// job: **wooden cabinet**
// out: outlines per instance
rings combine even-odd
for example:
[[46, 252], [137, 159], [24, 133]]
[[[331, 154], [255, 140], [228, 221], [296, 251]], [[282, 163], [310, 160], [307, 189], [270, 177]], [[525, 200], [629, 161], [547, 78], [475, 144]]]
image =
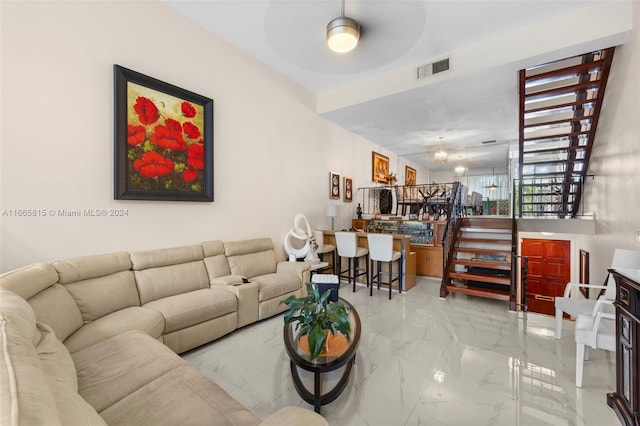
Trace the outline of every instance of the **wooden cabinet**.
[[634, 270], [610, 269], [609, 272], [613, 274], [617, 287], [617, 292], [615, 304], [616, 308], [616, 325], [617, 329], [616, 338], [616, 392], [607, 394], [607, 403], [616, 413], [621, 422], [627, 426], [640, 425], [640, 290], [640, 271]]
[[405, 282], [405, 290], [407, 291], [411, 289], [415, 286], [416, 282], [416, 251], [411, 251], [407, 257], [406, 264], [405, 262], [406, 267]]
[[367, 223], [367, 219], [352, 219], [352, 228], [364, 231], [366, 231]]
[[441, 246], [434, 247], [426, 246], [412, 245], [410, 250], [416, 253], [416, 275], [435, 277], [442, 277], [443, 265], [443, 251]]

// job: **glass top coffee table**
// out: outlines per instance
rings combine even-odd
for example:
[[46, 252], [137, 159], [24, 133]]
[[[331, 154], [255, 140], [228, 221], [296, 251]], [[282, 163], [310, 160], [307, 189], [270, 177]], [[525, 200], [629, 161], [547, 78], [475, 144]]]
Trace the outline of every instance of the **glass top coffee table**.
[[[320, 413], [321, 406], [334, 401], [343, 391], [346, 387], [355, 358], [361, 334], [361, 327], [359, 315], [353, 306], [345, 300], [340, 298], [341, 302], [345, 304], [349, 310], [349, 321], [351, 325], [351, 335], [349, 340], [337, 338], [336, 347], [332, 348], [331, 341], [329, 345], [329, 354], [321, 355], [314, 360], [310, 360], [310, 354], [304, 351], [299, 344], [295, 324], [286, 324], [283, 331], [286, 350], [290, 359], [290, 367], [294, 386], [299, 395], [308, 403], [314, 405], [315, 412]], [[322, 389], [322, 374], [333, 371], [344, 366], [342, 374], [334, 387], [323, 394]], [[298, 368], [308, 371], [313, 373], [314, 391], [308, 390], [301, 380]]]

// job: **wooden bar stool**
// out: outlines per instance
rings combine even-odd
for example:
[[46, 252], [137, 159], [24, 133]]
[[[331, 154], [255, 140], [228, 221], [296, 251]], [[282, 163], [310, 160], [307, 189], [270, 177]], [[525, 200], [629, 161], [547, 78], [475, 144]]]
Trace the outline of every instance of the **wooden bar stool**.
[[[389, 299], [392, 299], [392, 285], [393, 281], [398, 281], [398, 285], [399, 293], [401, 288], [402, 264], [402, 253], [393, 250], [393, 236], [388, 234], [373, 234], [369, 233], [367, 235], [371, 264], [372, 277], [371, 281], [370, 296], [372, 296], [373, 286], [377, 280], [377, 288], [380, 289], [381, 279], [381, 275], [388, 275], [388, 283], [381, 282], [389, 285]], [[393, 278], [393, 262], [398, 261], [398, 272], [396, 278]], [[381, 262], [388, 262], [388, 272], [381, 271]], [[373, 275], [374, 260], [377, 264], [377, 273]]]
[[[355, 293], [356, 283], [359, 275], [366, 275], [366, 283], [368, 287], [370, 283], [369, 276], [369, 252], [366, 248], [358, 247], [356, 233], [352, 232], [336, 232], [335, 237], [339, 259], [338, 268], [339, 272], [338, 274], [341, 279], [345, 277], [344, 273], [347, 272], [346, 276], [350, 284], [352, 275], [353, 277], [353, 290]], [[341, 260], [344, 256], [348, 259], [348, 268], [345, 270], [341, 270]], [[365, 271], [360, 273], [360, 260], [363, 256], [365, 259]], [[353, 269], [352, 266], [352, 260], [353, 262]]]

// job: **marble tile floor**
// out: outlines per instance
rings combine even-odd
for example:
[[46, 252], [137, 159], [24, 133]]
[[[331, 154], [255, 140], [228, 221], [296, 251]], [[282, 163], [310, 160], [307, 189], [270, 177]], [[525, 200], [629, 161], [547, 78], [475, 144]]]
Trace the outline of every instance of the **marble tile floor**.
[[[575, 344], [573, 338], [573, 322], [564, 320], [562, 340], [555, 340], [554, 318], [530, 313], [527, 317], [525, 334], [523, 315], [510, 312], [505, 302], [454, 294], [444, 299], [439, 298], [439, 280], [419, 277], [416, 286], [406, 294], [393, 293], [393, 300], [388, 300], [388, 292], [375, 290], [372, 298], [364, 284], [355, 292], [346, 284], [341, 284], [340, 295], [356, 306], [362, 322], [362, 335], [350, 382], [342, 395], [335, 401], [322, 407], [322, 414], [331, 425], [381, 425], [588, 425], [603, 426], [620, 424], [614, 413], [606, 404], [606, 394], [615, 389], [615, 361], [613, 353], [592, 349], [590, 358], [585, 364], [582, 390], [575, 387]], [[251, 325], [209, 344], [185, 353], [183, 357], [222, 387], [259, 417], [264, 418], [282, 406], [293, 405], [314, 409], [297, 395], [291, 380], [288, 357], [283, 347], [282, 314], [273, 318]], [[330, 383], [336, 378], [331, 376], [326, 379]]]

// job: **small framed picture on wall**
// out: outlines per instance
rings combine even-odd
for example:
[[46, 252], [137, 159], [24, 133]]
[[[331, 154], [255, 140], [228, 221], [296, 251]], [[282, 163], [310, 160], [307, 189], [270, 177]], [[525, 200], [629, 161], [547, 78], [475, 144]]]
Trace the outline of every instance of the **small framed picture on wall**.
[[330, 172], [330, 198], [333, 199], [340, 199], [340, 174], [335, 172]]
[[352, 202], [353, 200], [353, 187], [352, 178], [348, 177], [344, 177], [344, 201], [347, 202]]

